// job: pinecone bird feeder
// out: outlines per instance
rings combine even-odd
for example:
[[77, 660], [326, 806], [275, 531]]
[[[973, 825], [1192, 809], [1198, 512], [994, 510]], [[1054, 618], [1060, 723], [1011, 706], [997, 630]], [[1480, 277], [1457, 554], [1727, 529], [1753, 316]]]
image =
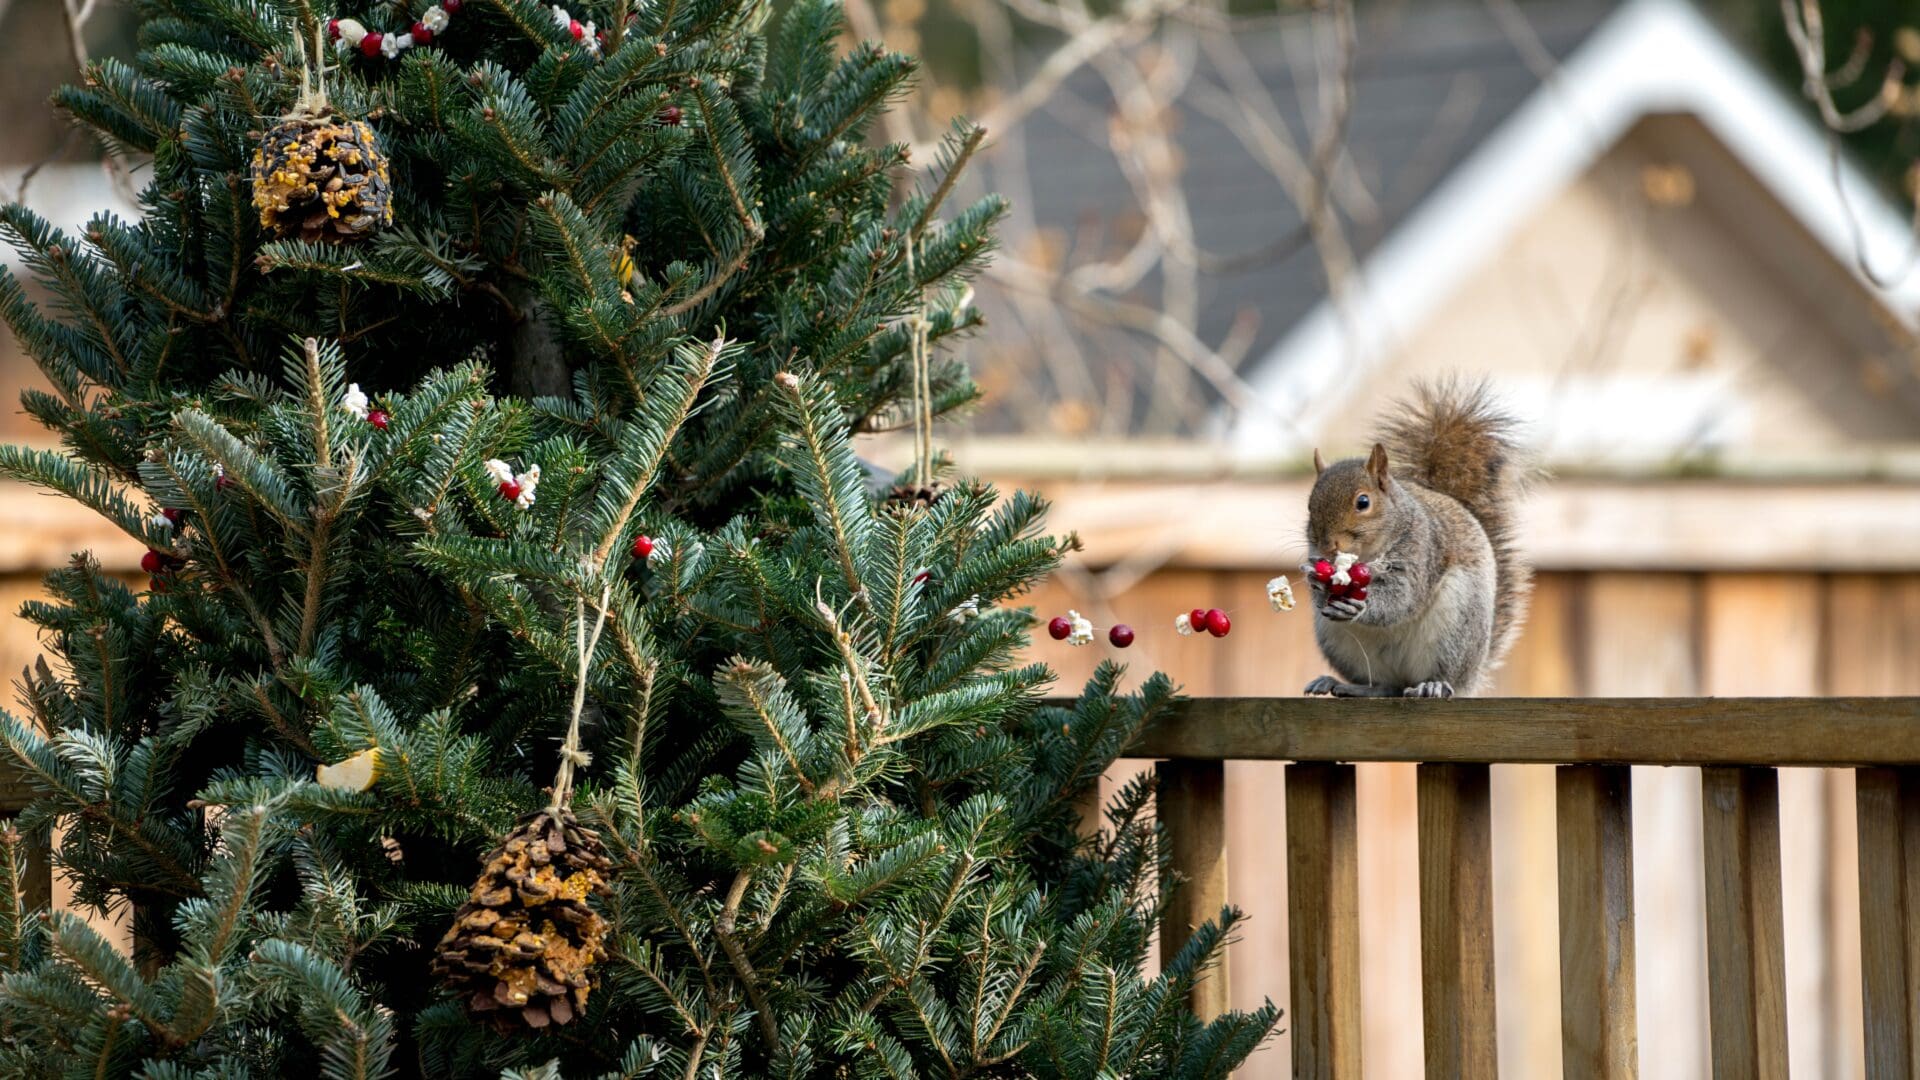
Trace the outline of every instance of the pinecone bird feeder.
[[[311, 242], [344, 243], [364, 239], [393, 222], [391, 178], [388, 160], [379, 147], [373, 127], [365, 121], [340, 118], [329, 105], [324, 82], [324, 68], [303, 68], [303, 89], [293, 111], [269, 129], [255, 148], [251, 166], [251, 201], [262, 226], [280, 238], [297, 238]], [[325, 56], [316, 42], [315, 57]]]
[[583, 1011], [596, 980], [595, 965], [604, 955], [608, 924], [588, 903], [589, 896], [606, 893], [610, 864], [598, 835], [577, 820], [569, 806], [574, 770], [591, 759], [579, 749], [581, 716], [589, 664], [604, 624], [609, 593], [603, 593], [598, 620], [589, 638], [582, 609], [575, 623], [582, 664], [572, 714], [550, 805], [522, 819], [493, 852], [437, 948], [433, 969], [447, 988], [458, 994], [471, 1014], [506, 1034], [567, 1024]]

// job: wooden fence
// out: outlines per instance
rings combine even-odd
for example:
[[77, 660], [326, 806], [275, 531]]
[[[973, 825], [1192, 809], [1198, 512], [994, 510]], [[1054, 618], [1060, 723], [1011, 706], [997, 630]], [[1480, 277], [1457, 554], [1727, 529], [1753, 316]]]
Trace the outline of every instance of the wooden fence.
[[[1877, 1080], [1920, 1074], [1920, 698], [1738, 699], [1486, 699], [1443, 702], [1311, 699], [1196, 699], [1132, 751], [1158, 761], [1158, 814], [1170, 840], [1173, 868], [1186, 879], [1160, 930], [1162, 959], [1180, 950], [1194, 927], [1233, 899], [1226, 862], [1225, 761], [1288, 760], [1285, 773], [1287, 895], [1293, 1073], [1310, 1080], [1360, 1077], [1361, 1014], [1354, 762], [1416, 762], [1422, 1005], [1427, 1077], [1483, 1080], [1497, 1076], [1489, 764], [1552, 763], [1556, 768], [1562, 1057], [1566, 1080], [1637, 1076], [1631, 765], [1701, 766], [1711, 1060], [1715, 1078], [1786, 1078], [1787, 1025], [1777, 767], [1820, 766], [1856, 769], [1863, 996], [1867, 1077]], [[1204, 1017], [1226, 1009], [1227, 972], [1218, 970], [1196, 988], [1191, 1006]]]

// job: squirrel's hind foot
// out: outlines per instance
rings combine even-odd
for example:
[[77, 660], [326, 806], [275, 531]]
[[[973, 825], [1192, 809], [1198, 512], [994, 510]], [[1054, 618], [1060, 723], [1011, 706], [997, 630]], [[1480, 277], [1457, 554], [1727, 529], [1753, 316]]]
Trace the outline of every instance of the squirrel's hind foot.
[[1444, 699], [1454, 697], [1454, 690], [1450, 683], [1443, 680], [1431, 680], [1407, 687], [1403, 692], [1404, 696], [1416, 698], [1437, 698]]

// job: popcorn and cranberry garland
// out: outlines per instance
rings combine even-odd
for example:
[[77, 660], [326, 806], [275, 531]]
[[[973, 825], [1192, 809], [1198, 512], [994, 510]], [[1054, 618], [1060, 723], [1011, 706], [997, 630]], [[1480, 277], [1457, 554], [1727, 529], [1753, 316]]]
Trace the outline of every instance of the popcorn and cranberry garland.
[[541, 472], [539, 464], [529, 465], [526, 471], [516, 474], [510, 465], [499, 459], [490, 459], [484, 463], [485, 470], [495, 482], [501, 497], [513, 502], [519, 509], [528, 510], [535, 502], [535, 494]]
[[[331, 18], [327, 20], [327, 31], [336, 51], [343, 54], [356, 50], [366, 57], [396, 58], [404, 50], [429, 44], [448, 27], [452, 16], [461, 12], [464, 0], [443, 0], [431, 6], [405, 32], [389, 33], [368, 29], [363, 23], [351, 18]], [[599, 55], [603, 38], [591, 21], [581, 22], [556, 3], [548, 9], [554, 24], [584, 46], [590, 54]]]
[[1289, 580], [1284, 574], [1270, 580], [1266, 586], [1266, 593], [1270, 604], [1275, 611], [1291, 611], [1295, 606], [1295, 600]]
[[1316, 560], [1312, 572], [1314, 579], [1327, 586], [1329, 597], [1363, 601], [1367, 599], [1372, 576], [1371, 568], [1353, 553], [1339, 552], [1332, 563], [1325, 559]]

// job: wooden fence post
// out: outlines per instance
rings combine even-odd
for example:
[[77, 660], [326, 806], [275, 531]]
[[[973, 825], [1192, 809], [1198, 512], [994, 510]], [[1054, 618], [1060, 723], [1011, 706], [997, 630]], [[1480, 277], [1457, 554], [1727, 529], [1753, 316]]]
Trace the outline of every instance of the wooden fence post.
[[1355, 774], [1353, 765], [1297, 763], [1286, 766], [1287, 875], [1292, 1048], [1295, 1080], [1361, 1080], [1361, 1058]]
[[1491, 883], [1491, 822], [1488, 766], [1473, 764], [1420, 764], [1417, 773], [1423, 1007], [1427, 1080], [1493, 1080], [1497, 1075], [1497, 1053]]
[[[1175, 891], [1160, 930], [1160, 957], [1164, 968], [1188, 942], [1195, 927], [1217, 917], [1227, 901], [1227, 862], [1225, 820], [1224, 766], [1222, 761], [1175, 759], [1158, 762], [1157, 813], [1171, 848], [1171, 867], [1186, 882]], [[1228, 964], [1224, 951], [1195, 984], [1190, 1001], [1193, 1013], [1205, 1022], [1229, 1010]]]
[[1561, 981], [1562, 1064], [1565, 1080], [1630, 1080], [1637, 1076], [1638, 1047], [1635, 1002], [1635, 943], [1633, 892], [1631, 770], [1626, 766], [1562, 766], [1556, 769]]
[[1786, 1080], [1788, 1057], [1779, 839], [1777, 775], [1773, 769], [1717, 766], [1702, 769], [1704, 846], [1712, 1065], [1714, 1080]]
[[1867, 1080], [1896, 1080], [1919, 1075], [1920, 983], [1920, 903], [1920, 771], [1876, 768], [1856, 771], [1856, 809], [1858, 828], [1865, 1063]]

